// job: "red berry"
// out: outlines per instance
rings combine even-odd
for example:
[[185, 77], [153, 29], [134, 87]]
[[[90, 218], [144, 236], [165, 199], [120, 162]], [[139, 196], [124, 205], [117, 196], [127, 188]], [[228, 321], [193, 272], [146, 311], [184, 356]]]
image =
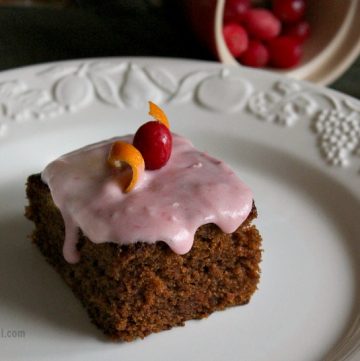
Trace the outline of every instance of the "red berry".
[[295, 38], [286, 36], [281, 36], [268, 41], [268, 47], [270, 58], [270, 64], [275, 67], [280, 68], [290, 68], [298, 64], [301, 58], [302, 53], [302, 49], [300, 43]]
[[263, 67], [267, 65], [269, 58], [269, 53], [266, 47], [260, 42], [256, 40], [250, 40], [248, 48], [241, 56], [239, 59], [241, 63], [247, 66], [256, 67]]
[[305, 13], [305, 0], [273, 0], [273, 11], [276, 16], [281, 20], [285, 22], [296, 22], [302, 19]]
[[224, 21], [225, 23], [232, 22], [237, 22], [241, 21], [243, 17], [246, 12], [251, 6], [251, 0], [227, 0], [225, 4], [224, 13]]
[[238, 57], [247, 49], [248, 45], [248, 37], [247, 33], [242, 26], [234, 23], [228, 23], [223, 28], [223, 34], [224, 38], [229, 50], [234, 57]]
[[293, 24], [289, 24], [285, 26], [283, 31], [283, 35], [295, 37], [300, 43], [302, 43], [306, 40], [307, 40], [310, 34], [310, 26], [308, 22], [306, 21], [301, 21], [301, 22]]
[[172, 149], [172, 137], [168, 128], [158, 121], [149, 121], [140, 127], [135, 134], [133, 144], [141, 153], [145, 162], [145, 168], [151, 170], [158, 169], [166, 164], [170, 157]]
[[279, 20], [269, 11], [265, 9], [250, 9], [245, 15], [243, 21], [245, 28], [248, 30], [249, 34], [256, 38], [265, 40], [273, 38], [279, 35], [281, 28], [281, 24]]

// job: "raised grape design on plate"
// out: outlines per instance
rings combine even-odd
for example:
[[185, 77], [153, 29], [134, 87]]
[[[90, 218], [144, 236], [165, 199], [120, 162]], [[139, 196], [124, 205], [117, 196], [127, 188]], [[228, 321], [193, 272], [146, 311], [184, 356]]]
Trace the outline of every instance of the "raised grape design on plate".
[[190, 102], [204, 109], [221, 113], [233, 113], [234, 117], [242, 112], [247, 111], [260, 120], [280, 126], [291, 127], [307, 120], [310, 129], [316, 134], [320, 153], [329, 165], [344, 166], [349, 165], [353, 157], [360, 157], [360, 105], [355, 101], [312, 88], [290, 79], [280, 79], [271, 84], [270, 88], [263, 89], [256, 85], [240, 72], [224, 67], [216, 67], [202, 68], [177, 74], [155, 64], [139, 64], [135, 61], [97, 61], [87, 61], [63, 63], [45, 67], [35, 74], [34, 83], [40, 85], [31, 87], [23, 80], [11, 79], [0, 83], [0, 138], [8, 134], [15, 123], [52, 118], [68, 112], [78, 112], [91, 106], [97, 101], [104, 105], [119, 108], [143, 108], [149, 100], [162, 104], [169, 104], [176, 106]]

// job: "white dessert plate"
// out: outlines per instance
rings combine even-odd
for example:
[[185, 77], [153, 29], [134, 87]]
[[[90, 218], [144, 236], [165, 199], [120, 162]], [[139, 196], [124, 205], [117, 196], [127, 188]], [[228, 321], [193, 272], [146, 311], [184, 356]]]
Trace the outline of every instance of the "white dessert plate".
[[[230, 68], [214, 63], [177, 60], [134, 58], [114, 58], [75, 61], [41, 65], [0, 73], [0, 233], [0, 360], [173, 360], [320, 361], [360, 360], [360, 102], [335, 92], [265, 72], [241, 68]], [[92, 142], [135, 131], [147, 119], [147, 100], [161, 104], [168, 114], [173, 131], [187, 136], [199, 148], [226, 161], [253, 190], [259, 214], [257, 224], [263, 237], [262, 275], [258, 290], [248, 305], [217, 312], [204, 320], [187, 322], [186, 326], [151, 335], [145, 339], [129, 343], [111, 343], [90, 322], [79, 302], [27, 237], [34, 226], [22, 216], [26, 202], [24, 188], [27, 176], [41, 171], [48, 162], [63, 153]]]

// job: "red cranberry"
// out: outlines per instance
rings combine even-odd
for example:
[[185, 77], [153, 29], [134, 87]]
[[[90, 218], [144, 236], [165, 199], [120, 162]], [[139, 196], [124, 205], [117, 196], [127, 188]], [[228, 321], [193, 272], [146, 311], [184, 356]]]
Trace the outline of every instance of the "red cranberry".
[[308, 38], [310, 34], [310, 26], [308, 22], [306, 21], [301, 21], [301, 22], [293, 24], [289, 24], [285, 26], [283, 31], [283, 35], [290, 36], [294, 37], [301, 43], [305, 42]]
[[262, 67], [266, 66], [269, 60], [269, 53], [266, 47], [260, 42], [256, 40], [251, 40], [249, 43], [248, 49], [243, 53], [239, 59], [241, 63], [247, 66], [256, 67]]
[[247, 33], [242, 26], [234, 23], [229, 23], [224, 26], [223, 30], [223, 34], [224, 38], [229, 50], [234, 57], [238, 57], [247, 49], [248, 45], [248, 37]]
[[273, 12], [281, 21], [286, 22], [296, 22], [302, 19], [305, 13], [305, 0], [273, 0]]
[[224, 13], [224, 21], [225, 23], [232, 22], [237, 22], [241, 21], [243, 17], [246, 12], [251, 6], [251, 0], [227, 0], [225, 4]]
[[302, 49], [300, 43], [295, 38], [286, 36], [281, 36], [268, 41], [268, 48], [270, 56], [270, 64], [275, 67], [280, 68], [290, 68], [298, 64], [301, 58], [302, 53]]
[[250, 9], [245, 15], [243, 21], [245, 28], [248, 30], [249, 34], [256, 38], [265, 40], [273, 38], [279, 35], [281, 28], [281, 24], [279, 20], [269, 11], [265, 9]]
[[172, 149], [172, 137], [168, 128], [158, 121], [149, 121], [141, 126], [137, 131], [134, 137], [133, 144], [141, 153], [145, 162], [145, 168], [151, 170], [158, 169], [166, 164], [170, 157]]

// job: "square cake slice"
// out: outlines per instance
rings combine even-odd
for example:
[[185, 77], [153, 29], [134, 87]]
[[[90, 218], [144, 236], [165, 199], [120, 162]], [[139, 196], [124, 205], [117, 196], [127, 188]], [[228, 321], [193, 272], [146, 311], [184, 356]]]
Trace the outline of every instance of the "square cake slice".
[[185, 138], [170, 132], [168, 120], [160, 108], [150, 102], [150, 114], [156, 119], [146, 123], [133, 135], [114, 138], [93, 144], [64, 155], [47, 165], [43, 172], [29, 177], [27, 183], [28, 204], [25, 216], [36, 224], [31, 238], [48, 261], [58, 272], [84, 305], [93, 323], [112, 339], [129, 341], [180, 325], [187, 320], [206, 317], [213, 312], [228, 307], [248, 303], [259, 283], [261, 254], [261, 236], [252, 221], [257, 215], [252, 192], [225, 163], [198, 150]]
[[29, 202], [25, 215], [36, 224], [32, 239], [49, 262], [60, 274], [86, 308], [91, 319], [104, 333], [114, 339], [128, 341], [177, 326], [184, 325], [184, 321], [206, 317], [213, 312], [231, 306], [246, 304], [256, 289], [259, 278], [259, 264], [261, 257], [261, 238], [257, 229], [251, 222], [256, 216], [256, 209], [254, 205], [248, 217], [234, 233], [226, 234], [213, 224], [202, 225], [196, 232], [193, 246], [189, 252], [183, 255], [176, 254], [163, 242], [149, 244], [140, 242], [128, 245], [120, 245], [113, 243], [95, 244], [81, 233], [77, 247], [82, 256], [77, 264], [68, 263], [63, 256], [64, 224], [60, 211], [54, 204], [48, 187], [39, 174], [28, 177], [27, 194]]

